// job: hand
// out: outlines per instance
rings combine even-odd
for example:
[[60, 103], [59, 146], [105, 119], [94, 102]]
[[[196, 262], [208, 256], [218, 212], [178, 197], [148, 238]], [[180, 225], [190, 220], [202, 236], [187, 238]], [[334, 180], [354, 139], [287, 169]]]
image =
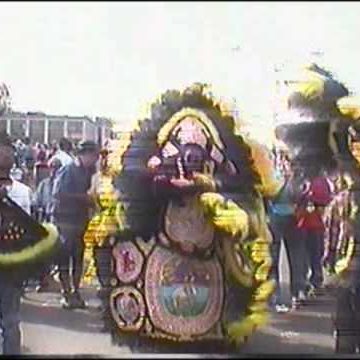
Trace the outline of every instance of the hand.
[[159, 157], [155, 156], [154, 156], [150, 158], [147, 163], [147, 167], [152, 170], [155, 170], [160, 164], [161, 166], [161, 161]]

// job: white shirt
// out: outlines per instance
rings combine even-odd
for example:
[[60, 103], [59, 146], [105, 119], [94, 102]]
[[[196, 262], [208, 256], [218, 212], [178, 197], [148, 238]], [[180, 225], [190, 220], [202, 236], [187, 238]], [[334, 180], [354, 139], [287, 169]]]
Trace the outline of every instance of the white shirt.
[[74, 160], [74, 158], [67, 153], [61, 150], [58, 150], [54, 155], [52, 159], [59, 159], [62, 165], [63, 166], [67, 165], [73, 162]]
[[11, 200], [12, 200], [18, 205], [26, 212], [30, 215], [31, 213], [31, 205], [32, 193], [31, 188], [24, 184], [14, 179], [12, 185], [8, 186], [6, 186], [7, 190], [7, 194]]

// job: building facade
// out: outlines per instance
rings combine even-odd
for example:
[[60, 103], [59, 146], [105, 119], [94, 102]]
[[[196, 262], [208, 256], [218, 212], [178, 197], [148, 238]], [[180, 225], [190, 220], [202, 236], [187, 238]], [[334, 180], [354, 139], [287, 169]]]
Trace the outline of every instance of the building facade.
[[59, 141], [63, 137], [67, 138], [74, 142], [85, 140], [92, 140], [103, 146], [104, 142], [113, 136], [112, 129], [112, 123], [110, 119], [97, 117], [94, 120], [86, 116], [79, 117], [73, 116], [49, 115], [42, 113], [29, 112], [25, 113], [10, 111], [0, 116], [0, 130], [6, 130], [8, 134], [15, 138], [23, 139], [27, 137], [34, 143], [38, 142], [41, 143], [50, 144], [55, 141]]

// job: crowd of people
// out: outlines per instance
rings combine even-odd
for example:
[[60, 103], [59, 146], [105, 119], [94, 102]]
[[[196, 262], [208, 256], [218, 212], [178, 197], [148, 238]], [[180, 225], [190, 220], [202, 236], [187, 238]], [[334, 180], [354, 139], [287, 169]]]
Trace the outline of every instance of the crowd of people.
[[[330, 274], [335, 272], [335, 260], [336, 247], [339, 243], [339, 231], [344, 239], [350, 235], [346, 226], [346, 215], [343, 210], [349, 201], [346, 179], [340, 172], [329, 173], [321, 168], [311, 168], [305, 174], [292, 163], [284, 150], [274, 151], [275, 167], [284, 180], [284, 184], [275, 198], [269, 200], [267, 205], [269, 221], [269, 226], [273, 236], [272, 251], [273, 260], [272, 275], [277, 284], [277, 289], [273, 297], [271, 305], [279, 312], [285, 312], [291, 309], [283, 303], [279, 285], [280, 249], [283, 244], [288, 259], [290, 284], [291, 308], [296, 309], [305, 303], [310, 298], [323, 295], [324, 285], [324, 272], [326, 271]], [[338, 210], [338, 216], [334, 215], [334, 210]]]
[[27, 184], [32, 188], [36, 188], [41, 181], [49, 175], [51, 166], [49, 161], [53, 159], [58, 159], [62, 165], [66, 165], [74, 159], [74, 144], [66, 138], [62, 138], [59, 142], [55, 141], [49, 146], [46, 144], [37, 143], [33, 144], [29, 138], [15, 140], [13, 143], [15, 151], [15, 163], [12, 169], [11, 173], [13, 177]]
[[[61, 248], [54, 257], [51, 264], [47, 264], [37, 276], [37, 291], [46, 286], [46, 280], [55, 272], [59, 273], [62, 292], [62, 303], [64, 308], [83, 308], [87, 305], [80, 296], [79, 289], [83, 268], [83, 256], [84, 248], [83, 237], [90, 215], [90, 210], [93, 205], [91, 197], [87, 192], [90, 187], [92, 177], [96, 172], [96, 164], [100, 153], [98, 145], [91, 141], [80, 142], [76, 147], [67, 139], [61, 139], [58, 145], [54, 144], [50, 149], [38, 143], [34, 146], [26, 139], [13, 141], [5, 134], [1, 140], [0, 147], [0, 159], [1, 187], [6, 189], [6, 195], [27, 213], [39, 221], [52, 222], [59, 229]], [[19, 354], [21, 341], [19, 312], [21, 297], [27, 284], [2, 278], [0, 273], [0, 292], [1, 316], [3, 339], [3, 354]]]

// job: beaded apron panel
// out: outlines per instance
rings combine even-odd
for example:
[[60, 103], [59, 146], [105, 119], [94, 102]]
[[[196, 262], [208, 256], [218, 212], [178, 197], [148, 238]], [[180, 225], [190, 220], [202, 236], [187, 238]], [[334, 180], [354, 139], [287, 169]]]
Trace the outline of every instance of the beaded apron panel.
[[147, 244], [139, 239], [134, 242], [120, 242], [113, 247], [113, 276], [111, 280], [112, 292], [110, 296], [110, 307], [112, 316], [117, 326], [121, 331], [130, 332], [155, 338], [166, 338], [175, 341], [190, 341], [198, 339], [209, 339], [222, 338], [221, 321], [225, 294], [223, 274], [223, 270], [219, 261], [215, 256], [207, 260], [200, 260], [196, 258], [182, 255], [171, 249], [167, 249], [152, 242]]
[[214, 234], [214, 227], [206, 220], [204, 212], [199, 205], [197, 198], [193, 198], [186, 203], [179, 205], [173, 202], [170, 202], [166, 210], [164, 222], [164, 231], [170, 241], [179, 245], [184, 252], [191, 253], [196, 248], [200, 250], [206, 250], [213, 244]]
[[145, 276], [145, 300], [148, 307], [149, 317], [155, 327], [167, 333], [181, 337], [187, 337], [198, 336], [206, 333], [220, 320], [224, 297], [222, 269], [217, 259], [202, 261], [185, 257], [164, 248], [156, 247], [148, 260]]

